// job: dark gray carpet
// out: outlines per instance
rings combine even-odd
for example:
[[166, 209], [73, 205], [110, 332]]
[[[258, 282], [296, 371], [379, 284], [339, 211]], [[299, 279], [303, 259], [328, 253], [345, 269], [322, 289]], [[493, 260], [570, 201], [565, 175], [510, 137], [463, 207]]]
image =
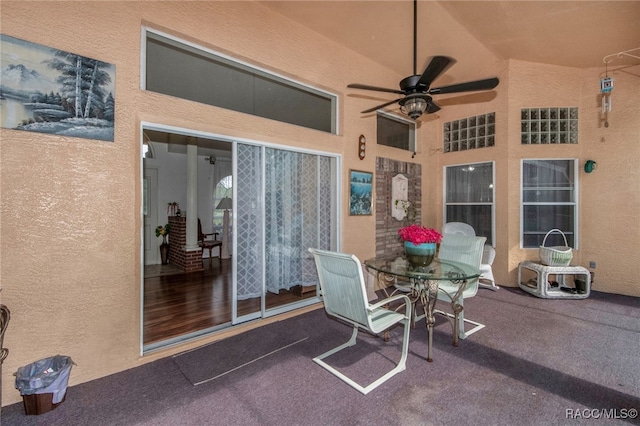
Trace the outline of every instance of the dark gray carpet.
[[178, 367], [189, 381], [194, 385], [200, 385], [267, 357], [276, 355], [281, 351], [306, 340], [309, 336], [302, 330], [284, 330], [281, 325], [274, 323], [258, 329], [251, 330], [245, 333], [186, 352], [174, 356], [173, 358]]
[[[188, 381], [173, 358], [167, 358], [127, 371], [68, 388], [66, 401], [55, 410], [39, 416], [25, 416], [21, 403], [3, 407], [2, 425], [503, 425], [640, 424], [633, 410], [640, 410], [640, 369], [637, 364], [640, 351], [640, 299], [595, 292], [586, 300], [551, 300], [539, 299], [513, 288], [502, 288], [496, 292], [484, 290], [464, 305], [467, 316], [486, 324], [486, 328], [462, 341], [458, 348], [451, 346], [451, 327], [446, 319], [438, 317], [434, 337], [434, 363], [426, 363], [426, 331], [422, 320], [412, 332], [407, 369], [365, 397], [311, 361], [313, 357], [347, 340], [350, 328], [330, 319], [320, 310], [277, 323], [273, 332], [309, 336], [306, 340], [282, 349], [211, 381], [195, 386]], [[389, 343], [365, 334], [349, 352], [331, 357], [330, 361], [365, 385], [399, 355], [398, 339], [401, 328], [396, 328]], [[214, 364], [217, 359], [203, 360]]]

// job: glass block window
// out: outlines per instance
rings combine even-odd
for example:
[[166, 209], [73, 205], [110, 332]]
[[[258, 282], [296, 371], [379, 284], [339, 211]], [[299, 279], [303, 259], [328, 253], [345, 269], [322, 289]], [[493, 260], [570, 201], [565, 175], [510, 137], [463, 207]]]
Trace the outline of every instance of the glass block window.
[[564, 107], [562, 108], [530, 108], [521, 110], [521, 144], [578, 144], [578, 108], [574, 107]]
[[443, 148], [443, 152], [451, 152], [495, 146], [495, 113], [488, 113], [490, 114], [480, 115], [444, 123]]

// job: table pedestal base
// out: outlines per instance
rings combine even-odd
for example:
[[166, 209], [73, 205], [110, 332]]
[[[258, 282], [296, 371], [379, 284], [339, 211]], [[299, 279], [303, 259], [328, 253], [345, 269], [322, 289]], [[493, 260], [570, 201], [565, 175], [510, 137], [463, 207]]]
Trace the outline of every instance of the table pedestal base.
[[[414, 328], [417, 320], [424, 318], [427, 329], [428, 337], [427, 362], [433, 362], [433, 334], [435, 323], [434, 313], [443, 313], [434, 309], [440, 291], [447, 295], [451, 303], [454, 318], [453, 327], [453, 346], [458, 346], [460, 337], [464, 338], [464, 330], [460, 330], [460, 319], [462, 318], [463, 306], [461, 297], [469, 279], [477, 278], [480, 274], [479, 270], [465, 264], [451, 261], [434, 260], [430, 267], [423, 270], [411, 268], [406, 260], [402, 258], [393, 259], [375, 259], [364, 261], [367, 267], [376, 270], [378, 283], [385, 283], [382, 287], [386, 297], [390, 296], [386, 288], [392, 284], [395, 289], [391, 292], [391, 296], [398, 292], [409, 294], [409, 299], [413, 309], [411, 321]], [[439, 288], [439, 283], [442, 279], [457, 284], [454, 294]], [[424, 316], [417, 316], [417, 310], [418, 300], [422, 305]], [[384, 338], [388, 341], [388, 331], [384, 331]], [[406, 281], [398, 282], [399, 277]]]

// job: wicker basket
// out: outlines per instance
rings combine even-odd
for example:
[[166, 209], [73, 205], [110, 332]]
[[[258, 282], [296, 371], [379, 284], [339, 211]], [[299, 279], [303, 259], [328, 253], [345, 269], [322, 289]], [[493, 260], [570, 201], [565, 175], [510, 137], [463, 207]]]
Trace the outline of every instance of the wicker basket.
[[[541, 263], [548, 266], [568, 266], [572, 259], [572, 248], [568, 246], [567, 240], [565, 235], [560, 229], [552, 229], [546, 234], [542, 244], [539, 249]], [[545, 247], [545, 243], [548, 236], [553, 232], [557, 232], [561, 234], [564, 240], [565, 245], [561, 246]]]

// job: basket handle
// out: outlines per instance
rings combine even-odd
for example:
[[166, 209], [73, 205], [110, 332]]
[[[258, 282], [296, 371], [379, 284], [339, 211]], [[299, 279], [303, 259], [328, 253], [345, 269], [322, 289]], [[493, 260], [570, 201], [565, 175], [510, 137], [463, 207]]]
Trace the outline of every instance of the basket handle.
[[557, 232], [561, 234], [564, 240], [565, 246], [568, 246], [567, 240], [565, 234], [559, 229], [551, 229], [545, 236], [543, 240], [542, 247], [544, 247], [547, 237], [553, 232]]

